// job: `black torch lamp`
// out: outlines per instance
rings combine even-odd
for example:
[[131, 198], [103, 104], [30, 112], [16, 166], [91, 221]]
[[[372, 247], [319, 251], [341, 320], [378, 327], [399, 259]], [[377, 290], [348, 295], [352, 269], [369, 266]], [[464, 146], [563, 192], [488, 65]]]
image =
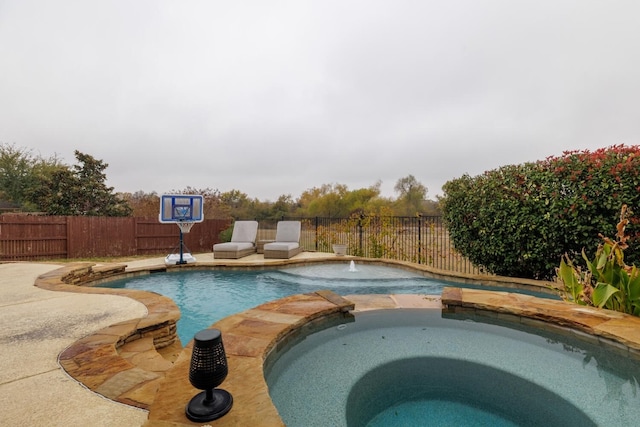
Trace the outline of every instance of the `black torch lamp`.
[[207, 422], [220, 418], [230, 411], [233, 403], [232, 395], [225, 390], [216, 389], [226, 378], [228, 371], [227, 361], [220, 330], [215, 329], [205, 329], [195, 334], [189, 374], [189, 380], [193, 386], [204, 391], [193, 397], [188, 404], [185, 411], [188, 419], [195, 422]]

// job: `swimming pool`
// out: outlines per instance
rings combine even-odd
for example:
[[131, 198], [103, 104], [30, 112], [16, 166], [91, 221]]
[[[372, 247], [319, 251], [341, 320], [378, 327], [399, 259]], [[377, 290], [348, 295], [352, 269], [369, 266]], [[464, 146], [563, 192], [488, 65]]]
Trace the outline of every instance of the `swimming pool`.
[[432, 279], [414, 271], [381, 265], [344, 263], [325, 263], [277, 269], [249, 270], [197, 270], [164, 272], [107, 282], [100, 286], [152, 291], [171, 298], [180, 308], [181, 316], [177, 324], [177, 332], [182, 344], [186, 345], [200, 329], [204, 329], [222, 318], [286, 296], [328, 289], [340, 295], [361, 294], [413, 294], [440, 295], [444, 286], [454, 286], [471, 287], [463, 284]]
[[443, 317], [440, 310], [397, 309], [357, 313], [353, 322], [336, 324], [310, 335], [270, 357], [265, 365], [265, 374], [272, 399], [287, 426], [383, 426], [387, 427], [417, 425], [443, 426], [488, 425], [497, 427], [518, 426], [633, 426], [640, 418], [640, 398], [637, 394], [640, 375], [640, 364], [601, 347], [573, 338], [493, 319], [491, 324], [486, 319]]
[[[511, 391], [515, 386], [528, 391], [535, 390], [536, 395], [544, 396], [537, 401], [556, 401], [567, 400], [567, 404], [549, 407], [570, 419], [583, 420], [577, 425], [630, 425], [638, 416], [639, 405], [635, 393], [638, 383], [638, 376], [634, 362], [622, 358], [618, 361], [611, 362], [606, 356], [600, 356], [597, 348], [593, 352], [580, 350], [576, 352], [580, 364], [592, 369], [594, 365], [599, 377], [591, 373], [585, 374], [585, 382], [570, 383], [572, 375], [579, 379], [583, 374], [577, 369], [567, 376], [553, 375], [549, 380], [549, 386], [544, 386], [528, 377], [536, 378], [539, 374], [537, 370], [540, 366], [553, 366], [556, 373], [577, 365], [576, 361], [567, 363], [565, 359], [540, 353], [534, 363], [524, 362], [511, 372], [502, 364], [511, 369], [510, 365], [502, 361], [495, 366], [480, 361], [461, 359], [445, 354], [433, 354], [421, 351], [413, 355], [405, 350], [409, 342], [425, 342], [424, 335], [415, 339], [407, 338], [399, 340], [389, 339], [399, 326], [402, 333], [396, 334], [402, 337], [406, 326], [386, 320], [370, 329], [374, 335], [368, 337], [363, 341], [371, 343], [382, 342], [392, 344], [386, 352], [400, 357], [400, 359], [382, 360], [377, 357], [376, 349], [364, 346], [359, 347], [355, 340], [351, 346], [347, 341], [345, 346], [353, 350], [353, 366], [358, 367], [353, 372], [360, 372], [361, 376], [357, 378], [345, 376], [341, 380], [341, 386], [349, 385], [340, 396], [332, 396], [333, 388], [320, 387], [323, 381], [321, 369], [316, 372], [316, 365], [305, 367], [297, 377], [283, 383], [290, 387], [304, 387], [322, 390], [340, 405], [345, 405], [351, 409], [348, 413], [335, 411], [335, 407], [326, 406], [331, 410], [317, 418], [310, 410], [311, 406], [322, 410], [327, 409], [319, 405], [325, 397], [319, 399], [317, 404], [313, 397], [308, 397], [302, 410], [294, 409], [290, 412], [303, 417], [301, 424], [284, 419], [290, 425], [327, 425], [327, 414], [346, 420], [350, 419], [355, 421], [334, 425], [365, 425], [372, 427], [379, 425], [392, 425], [400, 413], [412, 420], [419, 419], [427, 413], [431, 418], [443, 407], [453, 407], [452, 411], [445, 412], [459, 414], [470, 411], [474, 419], [486, 419], [489, 426], [501, 422], [503, 426], [516, 425], [512, 418], [522, 416], [511, 414], [502, 407], [481, 407], [484, 402], [471, 399], [475, 395], [491, 395], [490, 401], [504, 400], [511, 403], [508, 407], [517, 406], [528, 408], [528, 395], [524, 398], [518, 394], [516, 399], [509, 399], [513, 393]], [[428, 293], [441, 294], [443, 285], [451, 284], [417, 277], [419, 291], [411, 291], [417, 284], [412, 282], [413, 278], [401, 277], [398, 283], [392, 284], [395, 278], [386, 277], [381, 279], [377, 271], [372, 278], [367, 278], [367, 269], [359, 267], [365, 281], [359, 281], [350, 275], [355, 272], [349, 270], [343, 265], [337, 274], [334, 266], [314, 266], [317, 271], [310, 272], [304, 268], [287, 268], [282, 270], [222, 271], [209, 270], [203, 271], [189, 271], [188, 274], [199, 273], [208, 275], [202, 288], [193, 287], [189, 280], [176, 287], [174, 300], [180, 300], [177, 296], [181, 293], [188, 294], [189, 287], [196, 289], [195, 296], [183, 299], [188, 302], [192, 298], [197, 302], [201, 300], [203, 295], [215, 295], [213, 308], [222, 305], [227, 292], [218, 292], [226, 288], [219, 284], [227, 278], [231, 288], [228, 292], [246, 287], [250, 296], [261, 285], [271, 290], [280, 286], [270, 286], [277, 281], [282, 281], [287, 295], [321, 289], [333, 289], [342, 295], [360, 293], [356, 288], [363, 287], [362, 293]], [[458, 385], [452, 387], [454, 391], [469, 383], [468, 378], [471, 373], [480, 372], [485, 378], [490, 377], [489, 383], [499, 378], [494, 388], [500, 392], [505, 393], [507, 397], [489, 393], [492, 389], [482, 388], [471, 390], [465, 399], [454, 399], [454, 394], [442, 388], [438, 389], [443, 399], [437, 399], [436, 404], [425, 410], [425, 401], [430, 404], [435, 401], [427, 399], [430, 391], [419, 390], [419, 399], [415, 400], [399, 401], [390, 406], [381, 406], [374, 411], [362, 405], [362, 400], [354, 400], [353, 396], [373, 396], [373, 400], [382, 401], [385, 395], [377, 395], [376, 386], [380, 384], [380, 372], [393, 372], [381, 381], [387, 387], [396, 387], [398, 397], [414, 377], [424, 378], [423, 383], [446, 383]], [[502, 354], [506, 361], [527, 360], [519, 355], [537, 354], [535, 351], [515, 351], [522, 346], [531, 349], [522, 337], [518, 336], [510, 341], [513, 348], [496, 346], [493, 340], [480, 338], [476, 343], [478, 347], [484, 345], [488, 347], [474, 353], [480, 354], [495, 351]], [[457, 327], [450, 325], [436, 330], [441, 331], [441, 339], [445, 344], [457, 343], [456, 352], [475, 342], [465, 338], [457, 338]], [[438, 373], [445, 373], [449, 371], [469, 373], [456, 381], [446, 377], [432, 377], [430, 372], [420, 372], [419, 368], [424, 366], [435, 366]], [[574, 398], [565, 398], [565, 392], [567, 388], [588, 396], [584, 401], [591, 405], [588, 412], [577, 409]], [[329, 366], [328, 370], [342, 368], [343, 359], [334, 359], [333, 354], [342, 351], [333, 349], [326, 354], [326, 362]], [[572, 347], [563, 341], [541, 335], [551, 343], [560, 343], [561, 347], [568, 348], [570, 353], [581, 346]], [[247, 274], [253, 277], [246, 286], [238, 286], [237, 274]], [[270, 376], [278, 369], [270, 363], [274, 360], [269, 354], [269, 363], [264, 364], [265, 374]], [[363, 370], [355, 364], [370, 359], [379, 361]], [[351, 322], [334, 326], [338, 331], [350, 330]], [[158, 283], [158, 277], [172, 274], [157, 273], [145, 277]], [[361, 320], [366, 313], [357, 313], [353, 325], [362, 324]], [[405, 376], [400, 387], [394, 384], [395, 378]], [[154, 285], [148, 289], [170, 296], [167, 292], [160, 292], [159, 287]], [[418, 328], [423, 332], [429, 330], [429, 325], [422, 324]], [[431, 310], [441, 316], [441, 310], [421, 309], [422, 314]], [[223, 275], [212, 281], [211, 274], [217, 272]], [[473, 331], [474, 336], [486, 337], [482, 331]], [[281, 408], [274, 398], [280, 412], [285, 414], [289, 409]], [[544, 425], [550, 425], [548, 419], [538, 417], [537, 420], [544, 420]], [[473, 324], [456, 319], [458, 325]], [[260, 303], [255, 301], [245, 303], [252, 307]], [[483, 385], [488, 381], [477, 380], [474, 384]], [[236, 306], [232, 312], [243, 311], [242, 307]], [[272, 300], [280, 297], [273, 294], [266, 299]], [[425, 343], [439, 342], [428, 337]], [[204, 313], [213, 311], [209, 304]], [[554, 388], [556, 383], [562, 384], [559, 390]], [[600, 415], [593, 416], [592, 411], [600, 411]], [[381, 331], [385, 331], [383, 336], [374, 337]], [[305, 342], [313, 339], [313, 335], [303, 340]], [[402, 313], [397, 310], [384, 310], [389, 312]], [[208, 327], [212, 321], [208, 321], [203, 327]], [[297, 349], [293, 348], [291, 355], [295, 355]], [[399, 270], [392, 267], [393, 275]], [[347, 368], [351, 362], [343, 362]], [[218, 312], [218, 316], [223, 317], [227, 316]], [[439, 337], [437, 333], [433, 332], [433, 337]], [[454, 425], [465, 425], [455, 421]], [[267, 275], [259, 279], [263, 272]], [[409, 324], [409, 330], [415, 326]], [[432, 292], [425, 291], [432, 287]], [[184, 342], [191, 340], [191, 335]], [[434, 348], [444, 345], [439, 343]], [[358, 336], [357, 332], [351, 336]], [[279, 349], [287, 346], [283, 344]], [[568, 424], [562, 421], [563, 426]], [[424, 280], [431, 283], [420, 282]]]

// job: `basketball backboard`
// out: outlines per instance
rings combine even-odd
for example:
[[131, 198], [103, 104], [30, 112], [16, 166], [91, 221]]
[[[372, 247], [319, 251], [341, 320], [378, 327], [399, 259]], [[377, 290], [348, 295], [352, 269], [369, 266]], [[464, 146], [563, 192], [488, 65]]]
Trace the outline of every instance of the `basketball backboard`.
[[201, 222], [204, 220], [203, 213], [203, 196], [199, 195], [176, 194], [161, 195], [159, 219], [161, 223], [197, 222]]

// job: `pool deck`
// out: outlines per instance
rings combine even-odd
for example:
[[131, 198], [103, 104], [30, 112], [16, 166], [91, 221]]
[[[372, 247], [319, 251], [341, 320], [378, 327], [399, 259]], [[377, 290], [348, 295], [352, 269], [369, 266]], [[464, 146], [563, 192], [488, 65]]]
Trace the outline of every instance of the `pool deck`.
[[[185, 404], [200, 391], [189, 385], [188, 374], [191, 346], [167, 341], [159, 351], [156, 345], [172, 333], [170, 326], [180, 315], [172, 300], [153, 293], [77, 286], [61, 280], [72, 270], [87, 268], [92, 264], [0, 263], [0, 318], [4, 327], [0, 340], [4, 368], [0, 374], [0, 405], [2, 425], [65, 426], [165, 426], [202, 425], [190, 422], [184, 415]], [[229, 374], [222, 387], [234, 395], [234, 408], [224, 417], [209, 424], [217, 426], [245, 425], [282, 426], [282, 422], [271, 402], [262, 372], [265, 357], [281, 340], [291, 338], [306, 325], [330, 316], [343, 316], [350, 312], [377, 309], [411, 308], [436, 309], [505, 319], [574, 335], [582, 339], [603, 342], [629, 357], [640, 358], [640, 319], [618, 313], [509, 293], [447, 287], [441, 297], [418, 295], [366, 295], [342, 297], [323, 291], [283, 298], [223, 319], [212, 326], [221, 330], [229, 364]], [[238, 266], [261, 266], [337, 259], [334, 255], [304, 252], [291, 260], [266, 260], [259, 254], [237, 260], [213, 260], [212, 254], [195, 254], [199, 265]], [[163, 257], [112, 264], [100, 264], [90, 267], [98, 271], [123, 270], [128, 273], [164, 267]], [[170, 325], [148, 333], [151, 325]]]

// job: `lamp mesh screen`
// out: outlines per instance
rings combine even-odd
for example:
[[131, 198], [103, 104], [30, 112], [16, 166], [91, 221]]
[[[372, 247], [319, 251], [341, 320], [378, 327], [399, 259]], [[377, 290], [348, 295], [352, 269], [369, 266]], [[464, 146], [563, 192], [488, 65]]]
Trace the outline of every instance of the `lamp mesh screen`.
[[228, 370], [226, 357], [220, 331], [213, 329], [208, 329], [198, 332], [194, 337], [194, 344], [190, 367], [189, 378], [192, 385], [197, 388], [202, 390], [215, 387], [221, 384], [227, 376]]

